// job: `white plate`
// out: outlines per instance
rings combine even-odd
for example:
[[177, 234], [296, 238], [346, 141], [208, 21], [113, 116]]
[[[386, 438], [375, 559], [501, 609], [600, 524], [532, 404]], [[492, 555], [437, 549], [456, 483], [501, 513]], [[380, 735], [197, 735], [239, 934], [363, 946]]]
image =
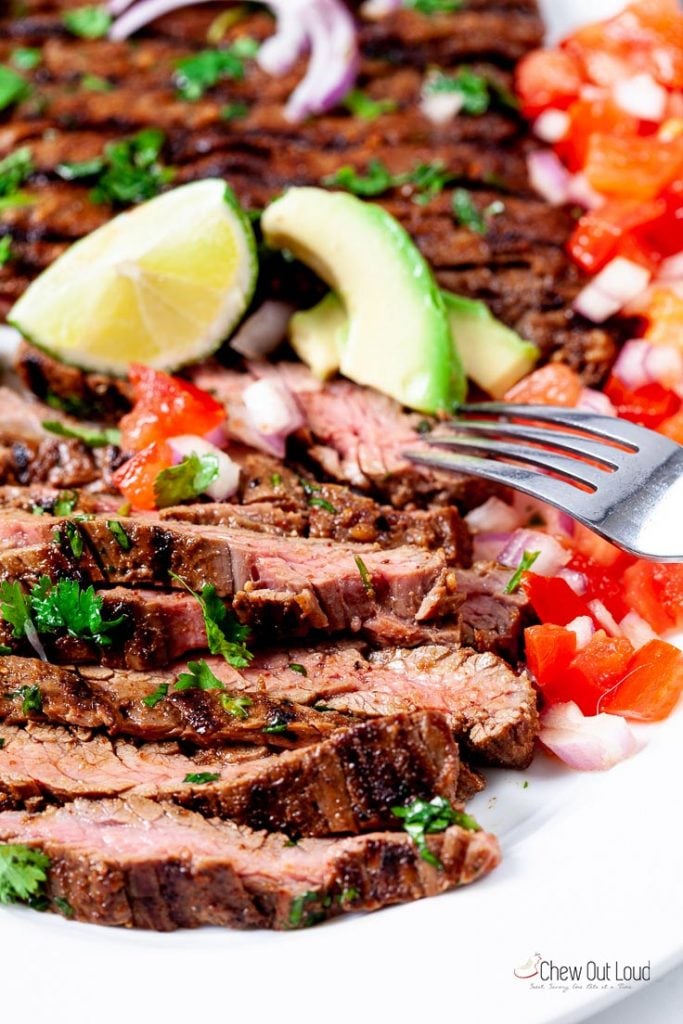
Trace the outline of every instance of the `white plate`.
[[[214, 929], [162, 935], [99, 929], [16, 908], [0, 912], [0, 989], [4, 1014], [26, 1022], [48, 1020], [53, 1024], [121, 1024], [122, 1016], [133, 1021], [199, 1022], [204, 1019], [284, 1024], [312, 1024], [320, 1020], [420, 1024], [438, 1014], [445, 1023], [462, 1019], [475, 1024], [571, 1024], [636, 990], [643, 983], [619, 983], [615, 965], [649, 965], [653, 981], [683, 957], [683, 890], [679, 856], [680, 752], [683, 742], [683, 709], [664, 724], [641, 729], [648, 745], [636, 757], [605, 774], [577, 774], [539, 755], [527, 773], [491, 772], [488, 789], [472, 803], [473, 812], [502, 839], [504, 862], [486, 881], [439, 898], [294, 933], [239, 933]], [[621, 6], [616, 0], [543, 1], [553, 35], [584, 18], [597, 19]], [[564, 983], [518, 978], [514, 970], [535, 959], [582, 971], [579, 981]], [[592, 965], [610, 965], [611, 980], [590, 982], [585, 978]]]

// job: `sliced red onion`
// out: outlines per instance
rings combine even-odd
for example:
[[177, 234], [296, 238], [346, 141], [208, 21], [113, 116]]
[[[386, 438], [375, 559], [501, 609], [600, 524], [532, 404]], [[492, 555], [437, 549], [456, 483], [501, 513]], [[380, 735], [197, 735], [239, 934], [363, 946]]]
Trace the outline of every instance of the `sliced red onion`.
[[659, 123], [663, 118], [666, 111], [668, 95], [666, 91], [650, 74], [641, 73], [632, 77], [619, 80], [613, 87], [613, 97], [615, 102], [623, 111], [640, 119]]
[[568, 201], [569, 195], [570, 175], [557, 156], [552, 150], [538, 150], [529, 154], [527, 158], [527, 164], [530, 183], [539, 194], [551, 205], [562, 205]]
[[41, 660], [47, 662], [48, 660], [45, 650], [41, 642], [36, 628], [31, 618], [27, 618], [24, 627], [24, 632], [29, 643], [33, 649], [38, 655]]
[[458, 92], [431, 92], [422, 96], [420, 104], [421, 111], [429, 121], [436, 125], [441, 125], [450, 122], [461, 110], [465, 101], [464, 95]]
[[263, 303], [253, 314], [244, 321], [229, 343], [230, 347], [247, 358], [260, 358], [269, 354], [277, 348], [285, 338], [289, 322], [295, 310], [294, 306], [285, 302], [270, 300]]
[[630, 726], [622, 717], [603, 713], [593, 716], [585, 716], [574, 702], [550, 706], [541, 714], [541, 728], [539, 736], [542, 743], [558, 757], [572, 768], [585, 771], [606, 770], [636, 753], [641, 746]]
[[595, 632], [594, 622], [590, 616], [579, 616], [567, 624], [566, 628], [575, 633], [577, 640], [577, 650], [583, 649], [590, 641]]
[[277, 16], [276, 32], [262, 44], [256, 59], [260, 67], [267, 73], [278, 77], [288, 73], [294, 66], [296, 62], [308, 49], [309, 42], [305, 18], [305, 8], [310, 5], [307, 0], [274, 0], [268, 4]]
[[353, 85], [357, 76], [359, 61], [358, 45], [354, 21], [349, 11], [340, 0], [310, 0], [305, 16], [311, 55], [305, 76], [289, 99], [284, 114], [289, 121], [298, 122], [310, 115], [331, 109], [345, 96]]
[[634, 261], [621, 257], [617, 257], [607, 264], [593, 280], [579, 293], [574, 302], [574, 310], [596, 323], [600, 323], [619, 311], [626, 303], [634, 299], [647, 288], [651, 275], [647, 269]]
[[240, 474], [240, 467], [223, 451], [205, 439], [196, 435], [180, 435], [167, 440], [178, 462], [194, 453], [199, 456], [214, 455], [218, 462], [218, 476], [204, 492], [216, 501], [222, 501], [234, 494], [238, 489]]
[[638, 650], [653, 639], [657, 639], [657, 635], [650, 625], [639, 615], [633, 611], [629, 611], [619, 623], [619, 627], [622, 633], [631, 643], [636, 650]]
[[558, 142], [566, 136], [569, 125], [569, 117], [566, 111], [553, 108], [548, 108], [540, 114], [533, 124], [533, 130], [535, 135], [543, 141], [552, 144]]
[[401, 9], [403, 5], [403, 0], [367, 0], [360, 6], [360, 12], [363, 17], [369, 20], [379, 20]]
[[585, 411], [596, 413], [600, 415], [611, 416], [617, 416], [617, 411], [613, 404], [607, 395], [594, 389], [588, 388], [583, 388], [575, 408]]
[[[119, 8], [125, 12], [114, 21], [109, 31], [109, 38], [115, 41], [124, 40], [147, 24], [166, 14], [189, 5], [189, 0], [138, 0], [138, 3], [125, 3]], [[199, 3], [208, 2], [208, 0], [192, 0], [193, 3]], [[111, 7], [109, 9], [113, 15], [119, 12]]]
[[473, 557], [475, 562], [498, 562], [500, 553], [510, 541], [511, 534], [507, 532], [482, 532], [474, 535], [473, 540]]
[[641, 339], [632, 339], [625, 343], [613, 368], [614, 373], [629, 389], [635, 389], [656, 381], [666, 387], [674, 387], [683, 381], [683, 353], [673, 346], [653, 345]]
[[577, 596], [583, 596], [586, 592], [588, 585], [588, 580], [585, 574], [565, 567], [558, 572], [558, 577], [564, 580]]
[[661, 263], [657, 276], [658, 280], [667, 282], [670, 281], [678, 281], [683, 280], [683, 250], [669, 257]]
[[496, 497], [491, 497], [481, 505], [471, 511], [465, 516], [465, 520], [470, 528], [475, 531], [494, 532], [511, 532], [521, 525], [522, 519], [518, 511], [510, 505]]
[[612, 615], [602, 601], [596, 599], [588, 602], [588, 607], [597, 622], [605, 631], [609, 635], [614, 637], [621, 636], [621, 629]]
[[517, 567], [520, 563], [525, 552], [539, 551], [539, 555], [533, 563], [532, 571], [538, 575], [547, 576], [555, 576], [559, 571], [571, 558], [571, 553], [550, 535], [539, 531], [522, 529], [514, 531], [509, 542], [500, 554], [498, 559], [501, 564], [512, 567]]
[[291, 392], [281, 381], [271, 378], [265, 378], [256, 381], [245, 388], [242, 397], [245, 409], [245, 418], [248, 426], [260, 437], [269, 450], [279, 457], [283, 457], [285, 453], [285, 441], [288, 436], [303, 425], [304, 420], [300, 407]]
[[568, 188], [568, 200], [584, 207], [589, 210], [593, 210], [603, 205], [605, 201], [605, 197], [591, 187], [586, 176], [582, 171], [571, 176]]
[[136, 1], [134, 0], [111, 0], [106, 6], [109, 13], [115, 17], [122, 13]]

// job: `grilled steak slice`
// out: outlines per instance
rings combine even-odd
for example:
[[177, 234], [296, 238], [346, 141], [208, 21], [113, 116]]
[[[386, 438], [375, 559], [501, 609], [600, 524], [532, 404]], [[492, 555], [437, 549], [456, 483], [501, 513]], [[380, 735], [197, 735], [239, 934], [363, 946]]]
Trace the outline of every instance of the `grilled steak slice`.
[[441, 871], [422, 859], [410, 837], [401, 833], [380, 833], [341, 839], [305, 839], [292, 848], [284, 835], [266, 835], [229, 822], [209, 820], [189, 811], [141, 799], [82, 801], [38, 814], [7, 812], [0, 814], [0, 840], [9, 843], [25, 843], [43, 850], [50, 858], [47, 896], [68, 901], [78, 921], [164, 931], [210, 924], [243, 928], [264, 927], [287, 929], [300, 927], [353, 910], [370, 910], [437, 894], [484, 876], [500, 862], [497, 839], [485, 832], [468, 832], [454, 825], [442, 834], [426, 838], [429, 848], [442, 864]]
[[[322, 712], [283, 697], [272, 697], [255, 683], [242, 710], [231, 704], [225, 691], [193, 689], [176, 691], [174, 684], [185, 667], [181, 664], [164, 673], [136, 672], [86, 665], [77, 668], [47, 664], [36, 659], [5, 656], [0, 661], [0, 719], [10, 724], [39, 721], [105, 731], [112, 736], [125, 736], [147, 741], [181, 740], [200, 747], [215, 747], [227, 744], [263, 744], [273, 747], [289, 748], [318, 741], [348, 723], [348, 718], [338, 713]], [[39, 695], [40, 710], [28, 707], [25, 700], [27, 692]], [[293, 677], [296, 670], [287, 666], [285, 672]]]
[[417, 797], [430, 798], [436, 794], [455, 802], [459, 764], [458, 752], [445, 718], [439, 714], [417, 713], [354, 724], [320, 743], [299, 749], [232, 764], [218, 753], [187, 756], [173, 744], [136, 746], [124, 740], [112, 741], [99, 735], [87, 740], [67, 729], [40, 725], [24, 729], [0, 725], [0, 806], [4, 809], [39, 806], [46, 802], [69, 802], [78, 797], [101, 798], [132, 795], [171, 801], [212, 816], [226, 817], [252, 827], [286, 831], [295, 836], [355, 833], [396, 824], [391, 808]]
[[515, 663], [523, 658], [524, 648], [523, 642], [524, 628], [535, 621], [533, 611], [525, 593], [519, 590], [511, 594], [505, 592], [511, 576], [511, 570], [489, 563], [478, 563], [470, 569], [455, 569], [458, 591], [464, 599], [458, 610], [458, 621], [461, 631], [462, 643], [481, 651], [491, 651]]
[[76, 514], [116, 513], [122, 503], [121, 495], [86, 491], [82, 489], [61, 489], [43, 484], [37, 483], [26, 486], [12, 485], [0, 486], [0, 510], [11, 509], [38, 514], [44, 513], [55, 514], [55, 505], [59, 502], [67, 502]]

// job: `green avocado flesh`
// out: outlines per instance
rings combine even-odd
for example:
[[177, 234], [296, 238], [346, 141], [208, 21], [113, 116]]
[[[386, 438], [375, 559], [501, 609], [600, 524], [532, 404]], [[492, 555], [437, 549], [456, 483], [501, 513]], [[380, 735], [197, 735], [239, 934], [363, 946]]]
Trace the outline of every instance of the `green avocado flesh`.
[[327, 380], [339, 371], [339, 355], [348, 334], [348, 318], [343, 306], [334, 292], [330, 292], [314, 308], [294, 314], [289, 323], [289, 338], [292, 348], [299, 357], [319, 380]]
[[[452, 342], [444, 301], [428, 266], [408, 234], [384, 209], [348, 194], [310, 187], [291, 188], [265, 210], [261, 221], [265, 240], [272, 248], [285, 248], [315, 271], [337, 294], [347, 315], [348, 329], [339, 334], [339, 369], [343, 375], [360, 384], [372, 386], [410, 408], [426, 413], [447, 412], [465, 396], [466, 380]], [[323, 368], [329, 364], [329, 357], [320, 359]]]

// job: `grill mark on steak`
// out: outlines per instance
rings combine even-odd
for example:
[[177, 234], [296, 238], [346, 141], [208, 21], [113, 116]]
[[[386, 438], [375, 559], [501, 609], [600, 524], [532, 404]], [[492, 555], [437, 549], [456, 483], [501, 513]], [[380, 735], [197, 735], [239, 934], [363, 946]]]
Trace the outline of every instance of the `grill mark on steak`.
[[[414, 799], [439, 795], [455, 803], [459, 764], [458, 751], [443, 715], [419, 713], [357, 723], [303, 749], [229, 764], [217, 754], [185, 755], [173, 744], [135, 746], [129, 742], [98, 736], [86, 739], [61, 727], [33, 725], [26, 730], [1, 724], [0, 735], [5, 741], [0, 753], [0, 806], [3, 810], [70, 802], [78, 797], [99, 798], [134, 795], [160, 801], [168, 800], [212, 816], [228, 818], [251, 827], [287, 832], [295, 836], [353, 833], [396, 825], [391, 808]], [[198, 771], [220, 776], [205, 783], [187, 781], [185, 777]]]
[[83, 417], [91, 416], [102, 422], [115, 422], [130, 408], [131, 388], [127, 381], [93, 373], [89, 374], [52, 358], [38, 349], [23, 342], [19, 349], [14, 365], [24, 385], [42, 401], [55, 396], [68, 403], [75, 404]]
[[243, 928], [266, 927], [281, 929], [300, 927], [353, 910], [371, 910], [440, 893], [483, 877], [499, 863], [500, 853], [496, 838], [485, 832], [468, 832], [454, 825], [442, 834], [426, 837], [429, 848], [444, 866], [440, 871], [422, 859], [410, 837], [401, 833], [380, 833], [341, 839], [305, 839], [291, 848], [285, 835], [254, 832], [233, 823], [206, 819], [189, 811], [140, 799], [83, 801], [39, 814], [8, 812], [0, 814], [0, 840], [28, 844], [44, 851], [50, 858], [47, 894], [67, 900], [77, 920], [116, 926], [151, 928], [163, 931], [209, 924]]

